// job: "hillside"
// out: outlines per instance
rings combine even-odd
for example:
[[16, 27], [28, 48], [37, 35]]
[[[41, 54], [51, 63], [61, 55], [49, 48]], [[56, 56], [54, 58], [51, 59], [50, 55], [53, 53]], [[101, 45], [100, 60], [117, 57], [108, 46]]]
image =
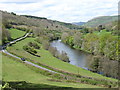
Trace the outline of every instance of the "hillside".
[[[51, 42], [57, 40], [61, 39], [61, 42], [67, 44], [75, 49], [82, 50], [97, 55], [97, 52], [100, 55], [106, 55], [108, 58], [113, 59], [118, 57], [114, 56], [118, 53], [116, 48], [114, 48], [113, 43], [116, 47], [118, 42], [112, 43], [116, 40], [117, 36], [112, 36], [111, 32], [107, 32], [106, 30], [102, 30], [97, 32], [92, 31], [92, 33], [89, 33], [90, 30], [86, 28], [69, 23], [61, 22], [53, 20], [49, 20], [49, 19], [43, 17], [39, 17], [28, 15], [16, 15], [15, 13], [11, 13], [5, 12], [2, 11], [3, 24], [2, 25], [2, 41], [4, 46], [6, 46], [5, 50], [2, 50], [3, 54], [3, 81], [3, 87], [8, 88], [22, 88], [20, 87], [27, 88], [81, 88], [105, 88], [110, 87], [116, 88], [118, 85], [117, 74], [115, 78], [107, 77], [105, 76], [110, 75], [109, 73], [102, 75], [97, 73], [98, 70], [100, 66], [99, 63], [101, 58], [98, 60], [95, 59], [99, 57], [97, 57], [93, 58], [90, 62], [94, 71], [92, 72], [81, 67], [78, 67], [69, 63], [69, 58], [66, 52], [62, 52], [62, 53], [54, 47], [51, 46]], [[114, 72], [115, 74], [118, 70], [115, 67]], [[96, 50], [96, 49], [100, 49], [102, 51], [98, 52]], [[106, 36], [110, 37], [106, 40]], [[107, 53], [111, 51], [114, 50], [113, 52], [109, 53]], [[97, 47], [99, 44], [101, 48]], [[85, 32], [80, 32], [83, 30]], [[42, 68], [37, 68], [40, 66]], [[108, 44], [106, 44], [106, 41], [107, 41]], [[98, 39], [100, 43], [97, 41]]]
[[[50, 38], [52, 36], [54, 39], [55, 35], [57, 39], [59, 37], [61, 32], [65, 31], [74, 30], [81, 30], [82, 28], [82, 27], [75, 25], [74, 25], [70, 23], [61, 22], [53, 20], [47, 19], [48, 18], [34, 16], [28, 15], [16, 15], [15, 13], [11, 12], [11, 13], [4, 11], [0, 11], [2, 14], [2, 20], [3, 18], [2, 22], [3, 26], [2, 28], [4, 28], [2, 31], [2, 32], [4, 35], [2, 37], [2, 42], [3, 44], [11, 40], [12, 40], [11, 33], [7, 29], [13, 28], [20, 29], [18, 30], [26, 31], [26, 32], [30, 31], [35, 32], [33, 33], [37, 35], [36, 36], [42, 35], [46, 35], [46, 33], [46, 32], [50, 34], [47, 34]], [[53, 33], [56, 32], [56, 34]], [[7, 28], [6, 30], [5, 28], [6, 28]], [[52, 31], [52, 35], [51, 33]]]
[[3, 22], [3, 23], [7, 21], [7, 23], [8, 23], [14, 27], [30, 28], [33, 28], [38, 27], [42, 29], [57, 30], [62, 30], [75, 29], [79, 29], [79, 26], [73, 25], [69, 23], [66, 23], [53, 20], [48, 19], [43, 17], [39, 17], [28, 15], [16, 15], [16, 14], [12, 12], [13, 13], [4, 12], [4, 11], [0, 11], [1, 12], [2, 12], [2, 17], [4, 21]]
[[72, 24], [78, 25], [82, 25], [86, 23], [87, 22], [73, 22]]
[[[7, 81], [8, 84], [9, 82], [9, 87], [16, 88], [16, 87], [19, 88], [36, 88], [37, 90], [41, 88], [85, 88], [87, 85], [87, 88], [99, 88], [101, 87], [87, 84], [83, 84], [79, 85], [79, 83], [74, 83], [58, 82], [53, 81], [52, 82], [53, 78], [49, 76], [43, 75], [43, 73], [38, 72], [35, 70], [31, 70], [33, 69], [24, 64], [10, 57], [3, 55], [1, 56], [3, 56], [3, 60], [2, 64], [3, 70], [4, 71], [3, 74], [4, 81], [6, 81]], [[3, 86], [4, 84], [4, 83], [3, 81]]]
[[100, 16], [102, 17], [93, 18], [93, 19], [88, 21], [88, 22], [83, 25], [89, 27], [94, 27], [100, 25], [104, 25], [111, 22], [118, 20], [118, 16]]

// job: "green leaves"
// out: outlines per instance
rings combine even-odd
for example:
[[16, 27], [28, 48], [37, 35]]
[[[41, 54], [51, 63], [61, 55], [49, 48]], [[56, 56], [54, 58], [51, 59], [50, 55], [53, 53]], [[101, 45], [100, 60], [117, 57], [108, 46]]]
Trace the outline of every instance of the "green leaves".
[[95, 55], [103, 55], [110, 59], [114, 60], [118, 60], [118, 56], [117, 56], [119, 52], [118, 51], [118, 36], [115, 36], [110, 33], [112, 32], [108, 32], [104, 29], [105, 30], [101, 30], [100, 32], [97, 31], [93, 33], [83, 34], [79, 32], [78, 32], [73, 33], [73, 35], [69, 35], [71, 34], [66, 32], [62, 34], [62, 41], [67, 44], [73, 47], [74, 48], [82, 50], [87, 51], [94, 54]]

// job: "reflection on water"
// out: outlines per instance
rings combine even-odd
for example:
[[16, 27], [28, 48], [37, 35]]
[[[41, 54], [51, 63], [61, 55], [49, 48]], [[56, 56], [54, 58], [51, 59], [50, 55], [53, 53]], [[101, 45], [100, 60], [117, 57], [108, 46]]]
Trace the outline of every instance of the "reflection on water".
[[79, 67], [81, 67], [85, 69], [87, 69], [87, 65], [86, 67], [87, 63], [86, 65], [87, 61], [89, 55], [81, 51], [80, 51], [73, 49], [67, 45], [61, 42], [61, 40], [57, 40], [52, 42], [51, 41], [51, 46], [56, 47], [58, 51], [62, 52], [62, 51], [66, 52], [69, 58], [70, 62], [70, 64], [75, 65]]

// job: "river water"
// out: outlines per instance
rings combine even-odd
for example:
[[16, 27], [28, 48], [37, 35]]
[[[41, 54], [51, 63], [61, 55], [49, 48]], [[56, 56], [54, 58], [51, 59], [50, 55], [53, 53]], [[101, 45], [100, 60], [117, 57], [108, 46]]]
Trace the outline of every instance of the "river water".
[[[67, 45], [62, 42], [60, 41], [62, 40], [56, 40], [54, 41], [53, 41], [49, 44], [53, 47], [56, 47], [59, 52], [63, 52], [62, 51], [66, 52], [69, 58], [70, 62], [70, 64], [80, 67], [87, 70], [90, 70], [89, 66], [91, 62], [93, 56], [89, 54], [79, 50], [74, 49]], [[113, 62], [113, 60], [101, 59], [99, 63], [101, 63], [100, 66], [103, 67], [99, 70], [98, 71], [99, 74], [105, 74], [103, 75], [111, 77], [115, 78], [118, 78], [118, 74], [117, 76], [118, 70], [118, 62], [114, 60]]]
[[69, 58], [70, 62], [70, 64], [75, 65], [79, 67], [81, 67], [85, 69], [87, 69], [87, 64], [88, 56], [90, 56], [82, 51], [76, 50], [67, 45], [62, 42], [60, 41], [62, 40], [56, 40], [52, 42], [51, 41], [51, 46], [56, 47], [58, 51], [62, 52], [62, 51], [66, 52]]

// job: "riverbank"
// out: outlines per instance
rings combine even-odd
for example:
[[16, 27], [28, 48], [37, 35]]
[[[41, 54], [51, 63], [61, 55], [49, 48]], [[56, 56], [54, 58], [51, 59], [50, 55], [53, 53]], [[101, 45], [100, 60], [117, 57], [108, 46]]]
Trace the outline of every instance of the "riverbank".
[[[96, 72], [90, 67], [91, 62], [94, 63], [92, 60], [94, 60], [92, 59], [96, 57], [95, 56], [91, 54], [87, 53], [83, 51], [77, 50], [73, 48], [72, 48], [68, 45], [64, 43], [60, 40], [56, 40], [52, 42], [51, 41], [51, 46], [54, 47], [56, 47], [59, 52], [63, 52], [62, 51], [66, 52], [69, 58], [70, 62], [70, 64], [77, 66], [90, 71], [96, 73], [103, 75], [109, 77], [116, 78], [118, 75], [111, 76], [111, 72], [114, 71], [118, 72], [117, 71], [117, 67], [118, 65], [117, 63], [119, 62], [115, 61], [110, 61], [104, 57], [101, 58], [101, 57], [98, 58], [102, 60], [98, 61], [101, 63], [101, 66], [103, 70], [100, 69]], [[107, 61], [109, 62], [104, 62]]]
[[118, 53], [119, 55], [118, 48], [118, 41], [119, 43], [118, 37], [117, 35], [113, 35], [112, 32], [108, 31], [105, 29], [99, 31], [95, 31], [91, 33], [81, 33], [80, 31], [76, 32], [64, 32], [61, 36], [61, 38], [62, 42], [77, 50], [89, 53], [94, 56], [91, 57], [93, 58], [87, 58], [89, 59], [87, 63], [88, 63], [89, 69], [94, 72], [101, 73], [106, 76], [108, 77], [119, 78], [118, 73], [118, 64], [119, 60]]
[[66, 52], [69, 58], [70, 62], [70, 64], [80, 67], [85, 68], [87, 68], [86, 64], [87, 60], [86, 60], [88, 56], [88, 53], [84, 53], [83, 51], [75, 50], [75, 49], [70, 47], [70, 46], [63, 43], [62, 42], [61, 40], [56, 40], [50, 43], [52, 44], [49, 44], [53, 47], [56, 47], [59, 52], [63, 52], [62, 51]]
[[[92, 76], [98, 76], [97, 74], [96, 75], [94, 74], [94, 75], [92, 75], [93, 73], [89, 72], [86, 71], [86, 73], [84, 72], [84, 74], [86, 74], [86, 75], [81, 75], [81, 73], [83, 73], [84, 70], [83, 69], [79, 68], [79, 70], [77, 68], [79, 67], [74, 67], [74, 69], [77, 69], [78, 72], [80, 70], [80, 73], [77, 72], [77, 73], [70, 72], [71, 71], [70, 68], [73, 68], [73, 66], [70, 65], [70, 64], [61, 61], [61, 62], [59, 62], [60, 60], [58, 59], [59, 61], [57, 61], [57, 58], [54, 57], [53, 59], [52, 58], [53, 56], [52, 55], [46, 58], [47, 59], [47, 63], [46, 66], [47, 66], [47, 68], [53, 69], [52, 70], [62, 73], [62, 74], [64, 73], [64, 74], [70, 74], [71, 75], [71, 74], [77, 78], [78, 77], [79, 79], [82, 80], [82, 82], [84, 82], [84, 83], [92, 84], [92, 85], [95, 83], [96, 85], [99, 85], [100, 84], [100, 85], [105, 85], [105, 87], [108, 86], [109, 84], [113, 84], [113, 88], [115, 86], [115, 83], [117, 83], [115, 79], [105, 80], [102, 77], [98, 79], [96, 77], [92, 77]], [[15, 54], [17, 56], [21, 57], [21, 58], [28, 58], [26, 59], [27, 60], [31, 59], [31, 57], [29, 55], [31, 55], [33, 57], [31, 62], [35, 63], [36, 64], [45, 66], [45, 63], [39, 61], [36, 61], [37, 59], [38, 58], [38, 60], [40, 60], [41, 57], [44, 57], [41, 54], [47, 55], [46, 54], [49, 55], [50, 53], [47, 53], [47, 52], [50, 52], [44, 49], [42, 45], [38, 43], [38, 44], [41, 48], [39, 50], [38, 49], [36, 49], [38, 53], [37, 54], [40, 55], [41, 57], [38, 57], [36, 58], [36, 56], [30, 54], [30, 53], [28, 53], [23, 49], [23, 47], [25, 45], [28, 44], [31, 41], [31, 42], [36, 42], [36, 38], [29, 37], [12, 45], [12, 46], [7, 47], [8, 50], [9, 50], [10, 53]], [[60, 67], [59, 68], [58, 67], [56, 68], [54, 67], [55, 66], [57, 65], [58, 66], [58, 65], [62, 65], [65, 66], [65, 63], [67, 67], [69, 68], [70, 71], [67, 70], [64, 70], [65, 68], [64, 67], [60, 70]], [[50, 61], [48, 61], [51, 58], [52, 60], [53, 61], [52, 64], [48, 65], [48, 63], [50, 63]], [[25, 56], [24, 57], [20, 55], [22, 55], [26, 53], [26, 54], [29, 54], [28, 57], [27, 56]], [[19, 51], [25, 51], [21, 54], [19, 53]], [[55, 64], [53, 65], [53, 62], [55, 62], [56, 61], [56, 63], [59, 63], [59, 64]], [[14, 51], [14, 50], [16, 50], [16, 52], [11, 52], [12, 50]], [[24, 40], [24, 45], [23, 44], [20, 44], [20, 43], [23, 43]], [[41, 53], [39, 51], [41, 51], [41, 49], [43, 50]], [[43, 51], [47, 51], [47, 52], [43, 53]], [[91, 76], [87, 75], [87, 74], [91, 74]], [[13, 47], [13, 49], [10, 49], [11, 47]], [[16, 44], [18, 44], [17, 46]], [[16, 45], [16, 47], [14, 47]], [[45, 58], [43, 60], [45, 60]], [[53, 61], [54, 59], [55, 61]], [[115, 80], [114, 82], [113, 80]], [[28, 40], [26, 41], [26, 40]], [[61, 72], [61, 71], [63, 71]], [[86, 80], [88, 80], [86, 81]], [[19, 44], [18, 43], [19, 43]], [[23, 45], [23, 46], [22, 45]], [[10, 50], [9, 49], [10, 49]], [[48, 59], [49, 58], [49, 59]], [[64, 63], [64, 64], [63, 63]], [[52, 66], [53, 65], [53, 66]], [[100, 77], [100, 76], [99, 76]], [[106, 83], [106, 84], [105, 84]]]
[[[29, 38], [31, 37], [27, 38], [26, 39], [16, 43], [16, 44], [13, 45], [7, 48], [7, 50], [19, 56], [29, 58], [35, 61], [45, 64], [54, 68], [57, 68], [62, 70], [65, 71], [78, 74], [78, 69], [80, 73], [80, 75], [84, 76], [97, 78], [98, 77], [100, 79], [106, 79], [113, 80], [117, 81], [114, 79], [105, 77], [101, 75], [93, 73], [89, 71], [85, 70], [81, 68], [79, 68], [75, 66], [65, 62], [61, 61], [58, 59], [54, 57], [46, 50], [45, 51], [42, 47], [40, 50], [37, 50], [38, 54], [42, 57], [36, 57], [24, 51], [23, 48], [24, 45], [31, 41], [32, 42], [34, 42], [35, 38]], [[41, 46], [40, 43], [39, 45]]]

